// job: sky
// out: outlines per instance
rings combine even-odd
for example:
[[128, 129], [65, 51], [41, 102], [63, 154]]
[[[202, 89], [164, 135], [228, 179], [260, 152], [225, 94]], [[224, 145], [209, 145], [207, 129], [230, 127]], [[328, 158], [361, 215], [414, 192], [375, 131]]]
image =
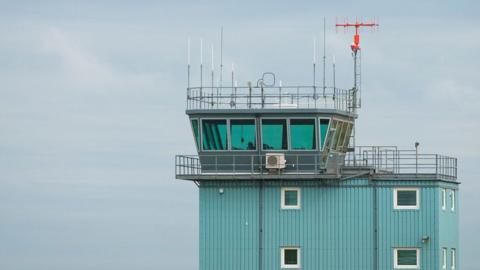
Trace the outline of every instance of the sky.
[[[458, 157], [460, 190], [461, 267], [466, 270], [477, 269], [480, 186], [480, 141], [476, 136], [480, 131], [480, 78], [479, 74], [480, 22], [478, 1], [336, 1], [329, 3], [318, 1], [48, 1], [0, 1], [0, 269], [16, 270], [31, 269], [196, 269], [198, 265], [198, 190], [193, 183], [174, 179], [174, 154], [195, 154], [194, 143], [185, 113], [187, 39], [191, 39], [192, 84], [198, 84], [199, 44], [202, 38], [206, 48], [213, 46], [215, 69], [219, 70], [219, 28], [224, 27], [224, 53], [225, 77], [233, 62], [239, 84], [258, 80], [265, 71], [273, 71], [284, 85], [311, 83], [312, 47], [313, 36], [322, 44], [323, 16], [327, 21], [327, 67], [336, 57], [337, 87], [351, 88], [352, 67], [349, 47], [352, 34], [334, 30], [335, 18], [377, 17], [380, 24], [378, 31], [361, 33], [363, 104], [357, 124], [357, 145], [396, 145], [404, 149], [412, 149], [415, 141], [420, 142], [420, 153], [438, 153]], [[328, 84], [332, 73], [329, 67], [326, 72]], [[209, 60], [211, 56], [207, 48], [204, 58]]]

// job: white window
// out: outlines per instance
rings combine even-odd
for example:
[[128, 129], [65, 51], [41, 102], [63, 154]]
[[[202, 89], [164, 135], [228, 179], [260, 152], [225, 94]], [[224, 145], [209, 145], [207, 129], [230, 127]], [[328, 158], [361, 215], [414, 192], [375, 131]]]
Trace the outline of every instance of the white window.
[[411, 209], [419, 209], [419, 193], [420, 193], [418, 188], [396, 188], [395, 187], [393, 196], [394, 200], [394, 209], [400, 209], [404, 210]]
[[455, 211], [455, 191], [453, 190], [450, 191], [451, 206], [451, 210], [452, 212]]
[[281, 268], [299, 268], [301, 267], [300, 260], [300, 248], [298, 247], [282, 247], [281, 250]]
[[397, 269], [418, 269], [420, 264], [420, 250], [417, 248], [395, 248], [394, 251], [394, 268]]
[[451, 252], [451, 269], [455, 269], [456, 267], [456, 249], [452, 249]]
[[300, 188], [282, 188], [281, 191], [281, 208], [284, 209], [300, 209], [301, 205], [301, 193]]
[[442, 248], [442, 269], [446, 269], [447, 265], [447, 248]]
[[446, 210], [446, 191], [445, 189], [441, 189], [441, 204], [442, 210]]

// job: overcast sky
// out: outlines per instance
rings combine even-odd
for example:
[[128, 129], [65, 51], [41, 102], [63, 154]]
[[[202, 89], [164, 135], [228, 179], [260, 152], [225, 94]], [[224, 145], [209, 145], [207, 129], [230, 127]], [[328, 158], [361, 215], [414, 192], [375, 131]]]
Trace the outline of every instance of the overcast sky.
[[[198, 193], [194, 183], [174, 180], [174, 154], [193, 154], [195, 149], [184, 111], [186, 82], [187, 38], [192, 39], [192, 65], [199, 63], [199, 39], [203, 37], [206, 48], [215, 47], [215, 65], [218, 70], [219, 29], [222, 24], [225, 32], [224, 65], [229, 68], [234, 61], [239, 84], [257, 80], [264, 71], [273, 71], [284, 85], [311, 83], [312, 37], [317, 36], [321, 44], [323, 15], [327, 18], [327, 57], [329, 67], [334, 54], [337, 60], [337, 87], [351, 87], [351, 59], [348, 47], [352, 35], [334, 31], [335, 16], [378, 16], [381, 25], [379, 31], [362, 34], [363, 60], [363, 105], [357, 125], [357, 142], [361, 145], [398, 145], [403, 148], [413, 148], [414, 141], [420, 141], [420, 152], [445, 154], [458, 157], [461, 186], [461, 265], [466, 270], [477, 269], [480, 237], [478, 233], [480, 193], [480, 110], [479, 1], [363, 1], [323, 4], [318, 1], [257, 1], [110, 1], [0, 1], [0, 269], [73, 269], [196, 269], [198, 257]], [[198, 70], [195, 66], [193, 82], [198, 82]]]

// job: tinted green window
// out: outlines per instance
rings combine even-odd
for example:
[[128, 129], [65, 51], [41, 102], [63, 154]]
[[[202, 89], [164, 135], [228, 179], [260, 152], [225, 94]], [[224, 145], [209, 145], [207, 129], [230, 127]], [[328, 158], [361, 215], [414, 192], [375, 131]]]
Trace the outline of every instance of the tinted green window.
[[417, 251], [415, 250], [397, 250], [397, 265], [414, 266], [417, 264]]
[[315, 124], [315, 119], [291, 119], [290, 122], [291, 149], [298, 150], [311, 150], [316, 148]]
[[202, 120], [202, 124], [203, 146], [203, 150], [227, 150], [228, 146], [227, 145], [227, 127], [226, 120]]
[[192, 127], [194, 135], [197, 148], [199, 148], [200, 141], [199, 130], [198, 120], [196, 119], [192, 119], [191, 122]]
[[285, 119], [262, 119], [262, 137], [263, 149], [268, 150], [287, 150], [287, 127]]
[[232, 119], [230, 122], [231, 144], [231, 150], [256, 150], [256, 135], [255, 120], [251, 119], [252, 120], [242, 120]]
[[328, 131], [328, 128], [330, 121], [329, 119], [320, 119], [320, 146], [322, 150], [324, 147]]
[[400, 206], [413, 206], [417, 205], [417, 195], [415, 190], [398, 190], [397, 193], [397, 205]]
[[297, 265], [298, 263], [298, 251], [295, 249], [285, 249], [284, 252], [284, 264], [287, 265]]
[[287, 206], [294, 206], [298, 205], [298, 191], [294, 190], [285, 190], [284, 193], [284, 200], [285, 198], [284, 205]]

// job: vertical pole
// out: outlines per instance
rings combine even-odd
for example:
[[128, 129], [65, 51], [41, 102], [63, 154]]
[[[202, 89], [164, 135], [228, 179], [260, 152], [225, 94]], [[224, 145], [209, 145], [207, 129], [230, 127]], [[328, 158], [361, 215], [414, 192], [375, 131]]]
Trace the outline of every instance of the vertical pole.
[[323, 42], [324, 40], [323, 49], [323, 97], [326, 98], [325, 94], [326, 88], [326, 83], [325, 79], [326, 75], [325, 76], [326, 72], [326, 19], [324, 16], [324, 24], [323, 35], [324, 33]]
[[314, 93], [313, 97], [315, 105], [316, 108], [317, 93], [316, 92], [316, 39], [314, 36], [313, 41], [313, 87]]
[[416, 174], [418, 174], [418, 151], [419, 143], [417, 142], [415, 142], [415, 166]]
[[[211, 46], [211, 89], [212, 87], [211, 91], [212, 97], [213, 97], [214, 87], [214, 52], [213, 43]], [[213, 108], [215, 101], [214, 103], [214, 99], [212, 98], [211, 103], [212, 101], [211, 105]], [[216, 101], [218, 108], [218, 92], [217, 94]]]
[[222, 86], [223, 66], [223, 26], [221, 27], [220, 40], [220, 68], [219, 81], [220, 89]]
[[203, 98], [203, 39], [200, 39], [200, 108], [202, 108]]

